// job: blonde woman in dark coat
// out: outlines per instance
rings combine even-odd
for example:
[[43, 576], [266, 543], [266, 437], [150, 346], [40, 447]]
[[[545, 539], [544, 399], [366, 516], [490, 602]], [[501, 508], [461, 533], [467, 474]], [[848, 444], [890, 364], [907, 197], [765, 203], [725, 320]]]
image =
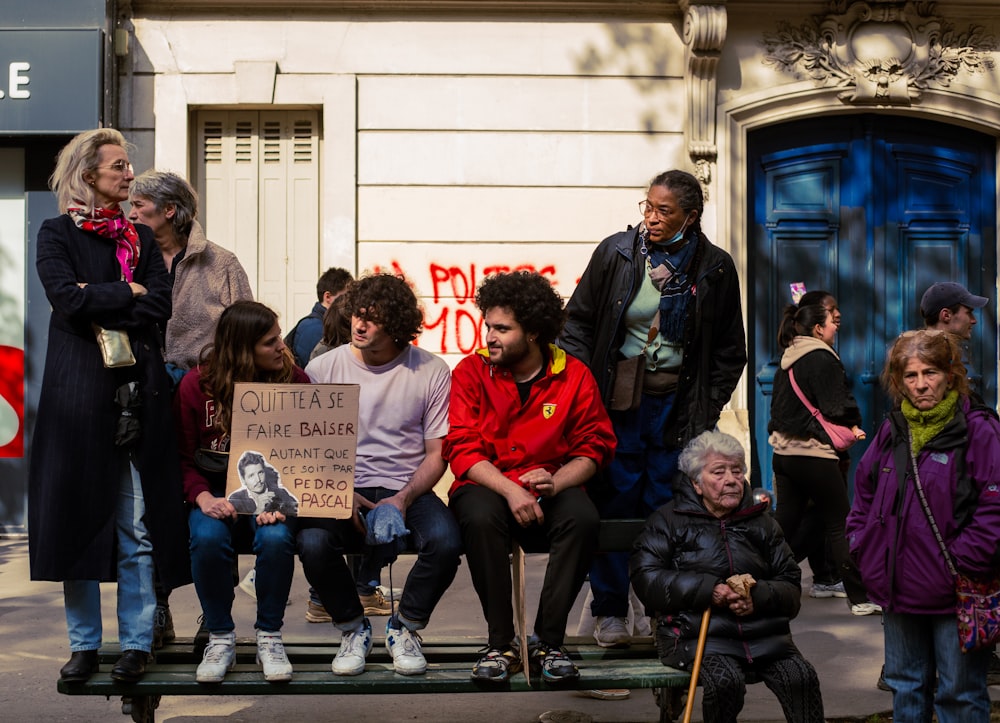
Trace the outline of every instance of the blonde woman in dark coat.
[[[143, 675], [152, 643], [154, 607], [153, 560], [155, 556], [166, 584], [172, 587], [188, 581], [190, 573], [186, 550], [180, 476], [172, 427], [168, 378], [164, 369], [159, 330], [171, 314], [170, 280], [147, 227], [131, 225], [118, 205], [126, 199], [133, 176], [124, 139], [116, 129], [99, 129], [78, 134], [60, 153], [51, 183], [63, 215], [44, 222], [37, 233], [37, 270], [52, 309], [44, 374], [33, 438], [29, 474], [29, 549], [32, 580], [63, 581], [71, 657], [60, 673], [64, 682], [84, 682], [97, 668], [97, 651], [102, 644], [100, 582], [118, 582], [118, 630], [123, 654], [111, 671], [112, 679], [131, 683]], [[136, 364], [112, 370], [105, 367], [92, 325], [127, 331]], [[122, 409], [117, 400], [129, 397], [139, 405], [129, 411], [140, 424], [139, 438], [127, 444], [116, 443]]]

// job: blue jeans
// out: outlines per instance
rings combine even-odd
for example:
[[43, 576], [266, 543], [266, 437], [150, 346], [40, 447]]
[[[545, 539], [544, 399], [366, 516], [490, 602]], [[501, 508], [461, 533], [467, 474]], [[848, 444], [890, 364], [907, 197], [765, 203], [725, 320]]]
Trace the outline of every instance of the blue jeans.
[[[883, 616], [885, 645], [885, 681], [893, 690], [893, 720], [897, 723], [930, 723], [933, 711], [937, 713], [939, 723], [987, 723], [990, 719], [990, 700], [986, 680], [992, 649], [982, 649], [962, 654], [958, 644], [955, 614], [937, 615], [900, 614], [885, 612]], [[937, 678], [937, 690], [935, 694], [935, 674]]]
[[204, 615], [205, 626], [212, 633], [227, 633], [235, 630], [231, 611], [234, 598], [232, 565], [238, 550], [250, 548], [256, 557], [255, 587], [257, 594], [257, 617], [254, 628], [266, 631], [280, 631], [283, 624], [283, 617], [294, 573], [295, 537], [293, 520], [266, 525], [258, 525], [253, 515], [240, 515], [237, 520], [210, 518], [195, 507], [189, 514], [190, 544], [193, 581]]
[[[426, 626], [436, 605], [455, 577], [462, 552], [461, 536], [457, 523], [448, 507], [431, 491], [414, 500], [404, 514], [406, 526], [410, 531], [407, 545], [417, 550], [417, 560], [405, 582], [398, 609], [399, 616], [409, 629], [417, 630]], [[343, 554], [364, 551], [364, 536], [355, 529], [351, 520], [334, 520], [315, 518], [302, 518], [296, 544], [307, 579], [335, 624], [347, 624], [361, 617], [363, 613], [353, 576]], [[358, 493], [374, 503], [393, 495], [397, 491], [381, 487], [356, 489]]]
[[[665, 425], [674, 403], [675, 393], [660, 397], [643, 394], [639, 410], [633, 411], [609, 412], [617, 439], [616, 455], [605, 473], [613, 488], [613, 497], [598, 509], [602, 519], [645, 518], [673, 498], [672, 479], [676, 471], [680, 450], [668, 449], [664, 441]], [[591, 611], [594, 616], [627, 617], [629, 601], [628, 552], [596, 554], [590, 572], [590, 583], [593, 596]]]
[[[121, 649], [150, 652], [152, 648], [153, 622], [156, 600], [153, 585], [153, 569], [152, 544], [142, 518], [146, 514], [139, 473], [127, 460], [122, 466], [116, 510], [117, 564], [117, 614]], [[66, 616], [71, 652], [99, 650], [102, 640], [102, 627], [100, 585], [97, 580], [68, 580], [63, 583]]]

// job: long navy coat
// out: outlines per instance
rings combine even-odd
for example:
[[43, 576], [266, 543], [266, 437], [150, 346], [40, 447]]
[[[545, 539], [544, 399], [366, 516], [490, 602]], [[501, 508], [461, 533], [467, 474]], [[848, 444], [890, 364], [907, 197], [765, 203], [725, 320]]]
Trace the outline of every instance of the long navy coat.
[[[149, 227], [137, 226], [141, 252], [133, 279], [147, 288], [149, 293], [136, 299], [122, 276], [113, 241], [77, 228], [67, 214], [44, 221], [37, 234], [37, 271], [52, 308], [45, 365], [37, 418], [33, 433], [29, 473], [29, 555], [32, 580], [116, 580], [115, 514], [121, 467], [126, 452], [113, 444], [119, 411], [114, 399], [115, 388], [128, 381], [138, 380], [142, 389], [141, 440], [134, 450], [134, 461], [141, 475], [146, 514], [144, 518], [153, 543], [159, 574], [165, 586], [172, 588], [190, 581], [186, 520], [172, 419], [169, 379], [166, 375], [159, 332], [171, 314], [171, 283]], [[107, 328], [128, 330], [137, 365], [113, 370], [105, 369], [92, 327], [92, 321]]]

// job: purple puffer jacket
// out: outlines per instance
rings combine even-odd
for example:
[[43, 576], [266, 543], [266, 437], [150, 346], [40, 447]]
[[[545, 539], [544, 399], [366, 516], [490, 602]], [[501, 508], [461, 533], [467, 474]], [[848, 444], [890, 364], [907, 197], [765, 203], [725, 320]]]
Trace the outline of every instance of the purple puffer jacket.
[[[905, 418], [896, 410], [886, 419], [859, 464], [856, 474], [854, 503], [846, 523], [846, 533], [852, 555], [857, 564], [871, 600], [890, 612], [918, 614], [945, 614], [955, 612], [954, 582], [919, 500], [913, 481]], [[991, 410], [970, 406], [968, 399], [961, 399], [959, 411], [945, 429], [926, 444], [917, 457], [920, 480], [932, 512], [950, 555], [959, 571], [971, 574], [989, 572], [1000, 566], [1000, 424]]]

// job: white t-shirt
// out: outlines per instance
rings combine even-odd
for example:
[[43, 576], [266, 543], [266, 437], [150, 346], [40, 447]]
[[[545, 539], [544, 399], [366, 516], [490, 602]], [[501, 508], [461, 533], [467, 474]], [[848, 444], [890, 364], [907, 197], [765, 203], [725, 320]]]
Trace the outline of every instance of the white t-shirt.
[[408, 483], [425, 456], [425, 440], [445, 438], [449, 428], [448, 415], [451, 375], [447, 363], [433, 354], [410, 344], [392, 361], [382, 366], [368, 366], [355, 356], [352, 345], [345, 344], [311, 360], [304, 371], [314, 383], [360, 384], [357, 458], [355, 468], [355, 487], [384, 487], [398, 491]]

